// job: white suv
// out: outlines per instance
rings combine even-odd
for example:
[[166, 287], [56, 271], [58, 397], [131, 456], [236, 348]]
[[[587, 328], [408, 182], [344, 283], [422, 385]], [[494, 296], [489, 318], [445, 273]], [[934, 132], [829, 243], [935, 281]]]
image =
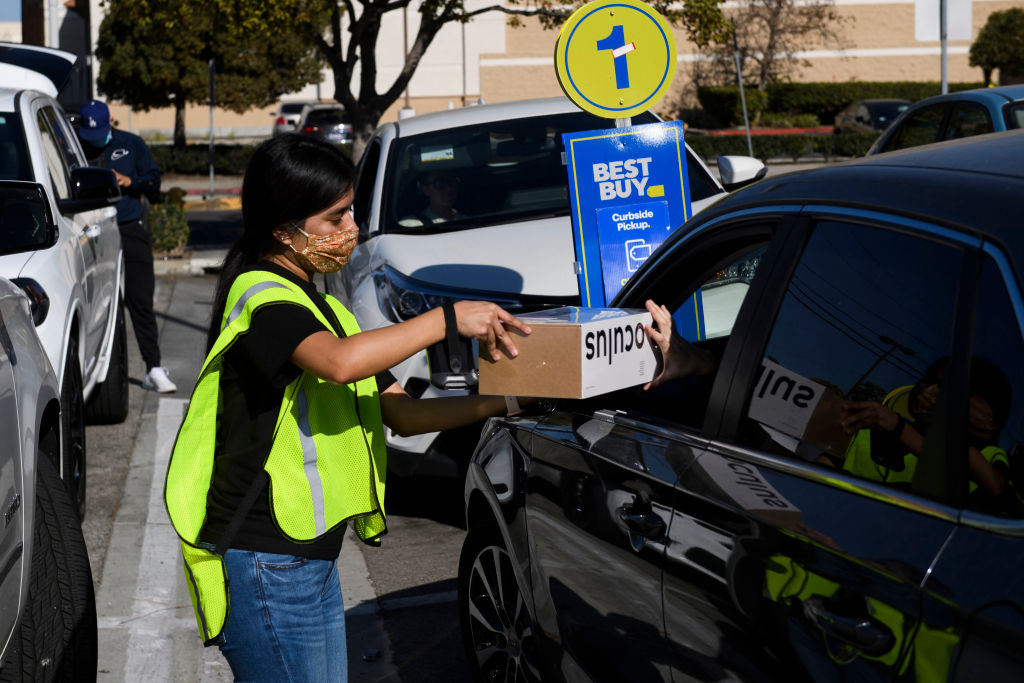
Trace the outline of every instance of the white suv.
[[[362, 235], [347, 267], [326, 279], [328, 290], [342, 301], [355, 316], [362, 329], [372, 329], [404, 320], [451, 299], [490, 299], [516, 313], [540, 308], [579, 304], [579, 297], [562, 133], [611, 127], [610, 121], [582, 112], [564, 97], [476, 106], [413, 117], [380, 126], [366, 148], [358, 168], [353, 212]], [[479, 436], [479, 427], [402, 438], [388, 430], [389, 469], [398, 474], [457, 474], [461, 468], [451, 456], [468, 457]], [[434, 347], [431, 354], [434, 361], [434, 384], [427, 352], [419, 353], [391, 370], [410, 395], [429, 397], [452, 393], [436, 387], [449, 368], [438, 368], [439, 361], [447, 361], [443, 347]], [[687, 147], [687, 164], [693, 214], [725, 195], [725, 188]], [[726, 177], [729, 189], [764, 175], [764, 165], [754, 159], [735, 157], [719, 164], [720, 172], [743, 177]], [[475, 356], [461, 361], [472, 385]], [[634, 124], [654, 122], [657, 118], [648, 113], [633, 119]]]
[[60, 384], [63, 446], [59, 471], [82, 515], [85, 508], [85, 422], [119, 422], [127, 416], [127, 362], [123, 307], [123, 259], [114, 206], [121, 195], [111, 170], [89, 168], [76, 135], [55, 97], [71, 72], [76, 56], [56, 50], [0, 43], [0, 84], [17, 83], [17, 87], [0, 87], [0, 179], [33, 182], [43, 186], [57, 229], [50, 243], [30, 250], [4, 242], [10, 234], [0, 232], [0, 274], [21, 287], [31, 300], [34, 325]]

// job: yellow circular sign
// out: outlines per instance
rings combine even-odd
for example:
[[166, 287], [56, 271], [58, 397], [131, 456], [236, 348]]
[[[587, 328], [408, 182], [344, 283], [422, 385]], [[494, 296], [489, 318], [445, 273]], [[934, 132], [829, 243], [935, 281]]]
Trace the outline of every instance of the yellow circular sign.
[[560, 85], [568, 97], [584, 110], [605, 118], [626, 118], [643, 112], [658, 102], [672, 82], [676, 65], [676, 52], [673, 34], [667, 22], [654, 8], [638, 0], [596, 0], [585, 5], [572, 14], [562, 27], [557, 38], [555, 52], [556, 69]]

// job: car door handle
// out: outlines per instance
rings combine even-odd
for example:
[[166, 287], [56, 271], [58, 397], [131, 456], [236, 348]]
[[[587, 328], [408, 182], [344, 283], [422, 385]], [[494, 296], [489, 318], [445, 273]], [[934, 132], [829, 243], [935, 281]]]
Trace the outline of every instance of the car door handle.
[[617, 511], [620, 520], [633, 532], [646, 538], [656, 540], [664, 537], [666, 528], [664, 520], [658, 515], [649, 509], [645, 510], [639, 508], [633, 504], [620, 506]]
[[98, 224], [92, 224], [87, 227], [84, 231], [85, 236], [90, 239], [99, 237], [101, 233], [101, 226]]
[[803, 603], [803, 610], [806, 617], [825, 633], [853, 646], [867, 656], [880, 656], [891, 650], [896, 641], [893, 633], [884, 625], [868, 617], [851, 617], [837, 614], [826, 607], [826, 599], [818, 595], [807, 598]]

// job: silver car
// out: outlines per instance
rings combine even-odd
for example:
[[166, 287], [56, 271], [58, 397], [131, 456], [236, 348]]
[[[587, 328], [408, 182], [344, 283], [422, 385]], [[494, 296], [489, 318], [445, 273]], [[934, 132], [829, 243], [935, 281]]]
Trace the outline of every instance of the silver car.
[[[37, 334], [28, 299], [21, 288], [0, 277], [0, 501], [4, 523], [0, 530], [0, 680], [69, 680], [77, 673], [97, 671], [97, 633], [94, 592], [89, 561], [76, 507], [59, 475], [62, 445], [61, 430], [61, 397], [57, 379]], [[36, 183], [1, 181], [0, 186], [0, 229], [6, 250], [20, 249], [28, 251], [44, 248], [55, 240], [58, 231], [44, 188]]]

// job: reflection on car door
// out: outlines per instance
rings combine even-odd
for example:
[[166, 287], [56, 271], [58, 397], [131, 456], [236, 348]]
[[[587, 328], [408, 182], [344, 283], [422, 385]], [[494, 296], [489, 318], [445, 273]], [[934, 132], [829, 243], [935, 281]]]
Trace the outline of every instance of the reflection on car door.
[[662, 562], [670, 529], [672, 484], [693, 460], [693, 444], [636, 428], [626, 417], [612, 412], [584, 413], [556, 412], [539, 426], [533, 441], [533, 454], [527, 486], [526, 513], [530, 536], [538, 625], [546, 637], [541, 642], [553, 644], [555, 661], [562, 657], [561, 669], [571, 681], [582, 677], [591, 681], [671, 681], [665, 646], [660, 590]]
[[19, 425], [12, 363], [13, 347], [7, 326], [10, 305], [18, 302], [13, 297], [0, 295], [0, 504], [6, 520], [0, 531], [0, 604], [6, 607], [0, 611], [0, 642], [5, 642], [18, 619], [18, 610], [7, 608], [19, 604], [22, 574], [24, 534], [24, 512], [18, 509], [24, 502], [22, 498], [22, 460], [20, 455], [22, 434]]
[[[875, 428], [846, 433], [838, 424], [853, 403], [883, 404], [893, 392], [914, 386], [936, 359], [949, 355], [959, 298], [958, 280], [965, 253], [963, 245], [868, 225], [864, 223], [802, 222], [795, 243], [807, 244], [795, 265], [775, 264], [782, 286], [761, 298], [758, 312], [769, 317], [768, 325], [750, 327], [735, 368], [720, 431], [695, 466], [682, 474], [675, 510], [692, 525], [714, 530], [728, 548], [727, 557], [699, 576], [683, 564], [666, 564], [665, 605], [669, 633], [686, 637], [677, 643], [721, 667], [716, 673], [747, 679], [834, 680], [890, 680], [899, 674], [925, 681], [926, 639], [921, 639], [921, 591], [935, 557], [954, 529], [956, 512], [913, 493], [923, 468], [898, 449], [894, 458], [882, 451], [890, 436]], [[920, 410], [898, 424], [923, 431], [927, 442], [920, 461], [942, 459], [931, 447], [945, 442], [946, 424], [929, 424]], [[675, 680], [706, 680], [706, 670], [682, 659]], [[854, 454], [865, 454], [867, 467], [847, 468]], [[947, 400], [946, 384], [940, 384], [938, 403]]]

